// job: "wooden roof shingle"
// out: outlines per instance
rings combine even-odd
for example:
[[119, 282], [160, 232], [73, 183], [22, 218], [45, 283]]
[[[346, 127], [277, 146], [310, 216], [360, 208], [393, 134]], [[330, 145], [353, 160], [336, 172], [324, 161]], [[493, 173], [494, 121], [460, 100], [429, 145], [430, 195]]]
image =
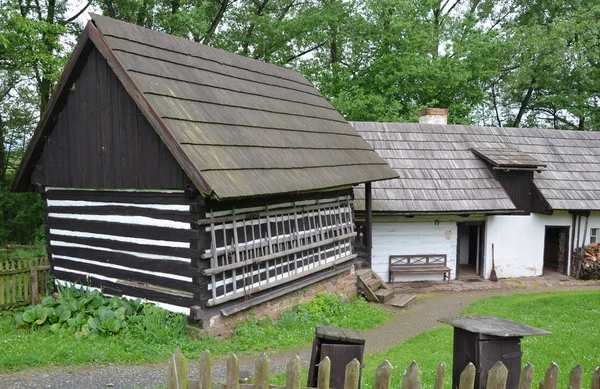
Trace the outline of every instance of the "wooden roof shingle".
[[[398, 179], [373, 184], [373, 211], [411, 214], [424, 213], [487, 213], [491, 211], [498, 213], [515, 211], [515, 207], [504, 190], [486, 166], [483, 157], [495, 166], [521, 167], [539, 171], [534, 173], [534, 183], [551, 207], [556, 210], [600, 210], [600, 133], [562, 130], [503, 128], [473, 126], [395, 123], [354, 122], [353, 126], [399, 174]], [[356, 209], [364, 209], [362, 190], [356, 190]]]
[[[187, 175], [204, 196], [213, 196], [218, 200], [315, 191], [393, 178], [398, 176], [357, 132], [305, 78], [296, 72], [163, 33], [91, 13], [92, 21], [88, 25], [72, 57], [83, 56], [81, 48], [91, 42], [103, 56]], [[25, 190], [31, 165], [40, 147], [37, 143], [47, 129], [38, 128], [17, 177], [13, 186], [17, 190]], [[72, 79], [63, 74], [57, 93]], [[72, 69], [78, 58], [72, 58], [66, 69]], [[48, 110], [60, 110], [60, 103]]]

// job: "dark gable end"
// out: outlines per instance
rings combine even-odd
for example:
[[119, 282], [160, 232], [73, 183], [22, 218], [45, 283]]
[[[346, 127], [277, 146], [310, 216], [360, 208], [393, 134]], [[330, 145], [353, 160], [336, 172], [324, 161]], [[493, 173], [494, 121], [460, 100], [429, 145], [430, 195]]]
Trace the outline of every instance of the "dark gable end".
[[222, 200], [314, 191], [344, 187], [363, 182], [389, 179], [397, 175], [317, 91], [298, 73], [126, 23], [92, 14], [93, 22], [88, 25], [58, 87], [52, 111], [36, 132], [14, 184], [14, 190], [26, 190], [30, 184], [29, 179], [41, 153], [42, 143], [59, 114], [68, 93], [60, 89], [66, 85], [68, 89], [81, 70], [84, 57], [95, 47], [104, 59], [185, 174], [203, 195]]
[[58, 115], [53, 130], [47, 137], [43, 151], [31, 176], [31, 182], [37, 185], [76, 188], [103, 188], [107, 189], [130, 188], [184, 189], [184, 172], [123, 87], [100, 53], [93, 47], [82, 67], [81, 73], [69, 91], [65, 105]]

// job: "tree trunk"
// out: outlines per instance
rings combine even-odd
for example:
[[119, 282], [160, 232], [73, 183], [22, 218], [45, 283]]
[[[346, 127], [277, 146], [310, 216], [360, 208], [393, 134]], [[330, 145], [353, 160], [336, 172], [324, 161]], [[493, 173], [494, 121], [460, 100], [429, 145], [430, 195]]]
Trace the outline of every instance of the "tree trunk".
[[521, 105], [518, 113], [513, 123], [513, 127], [519, 127], [521, 121], [529, 104], [533, 91], [536, 80], [534, 79], [533, 78], [528, 89], [521, 103]]
[[3, 120], [0, 114], [0, 183], [4, 183], [6, 176], [6, 164], [5, 139], [5, 129]]
[[230, 0], [221, 0], [220, 2], [221, 4], [218, 11], [213, 20], [209, 29], [206, 33], [203, 39], [202, 43], [207, 45], [214, 34], [223, 17], [226, 10], [229, 4]]

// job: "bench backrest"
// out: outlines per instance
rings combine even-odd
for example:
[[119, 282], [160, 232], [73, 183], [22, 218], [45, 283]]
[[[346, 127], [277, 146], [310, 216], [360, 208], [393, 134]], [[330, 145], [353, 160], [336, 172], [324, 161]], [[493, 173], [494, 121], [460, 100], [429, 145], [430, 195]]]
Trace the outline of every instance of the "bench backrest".
[[408, 266], [415, 265], [432, 265], [439, 266], [441, 265], [446, 266], [446, 261], [447, 257], [446, 254], [427, 254], [425, 255], [389, 255], [389, 261], [390, 267]]

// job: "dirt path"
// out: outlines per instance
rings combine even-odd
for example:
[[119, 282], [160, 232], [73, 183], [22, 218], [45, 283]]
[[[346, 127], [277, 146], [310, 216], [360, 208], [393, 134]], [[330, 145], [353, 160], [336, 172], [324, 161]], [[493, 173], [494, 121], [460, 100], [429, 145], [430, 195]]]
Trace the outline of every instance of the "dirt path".
[[[367, 354], [379, 352], [402, 343], [408, 339], [441, 325], [437, 322], [439, 318], [458, 315], [468, 304], [489, 296], [525, 293], [576, 290], [600, 290], [600, 285], [580, 287], [553, 287], [534, 290], [528, 289], [489, 290], [439, 293], [435, 293], [419, 296], [405, 311], [397, 310], [393, 318], [382, 326], [365, 333]], [[166, 381], [166, 363], [148, 365], [105, 365], [29, 370], [14, 373], [0, 374], [0, 389], [38, 389], [45, 388], [68, 389], [89, 389], [112, 388], [120, 389], [133, 388], [140, 389], [145, 388], [149, 389], [164, 385]], [[310, 356], [310, 347], [306, 346], [270, 355], [272, 375], [285, 371], [285, 364], [295, 355], [299, 355], [306, 369]], [[242, 356], [240, 362], [241, 375], [253, 375], [253, 356]], [[223, 361], [215, 361], [214, 366], [214, 379], [221, 380], [224, 375], [225, 369]], [[189, 374], [193, 377], [197, 376], [197, 367], [191, 362]]]

